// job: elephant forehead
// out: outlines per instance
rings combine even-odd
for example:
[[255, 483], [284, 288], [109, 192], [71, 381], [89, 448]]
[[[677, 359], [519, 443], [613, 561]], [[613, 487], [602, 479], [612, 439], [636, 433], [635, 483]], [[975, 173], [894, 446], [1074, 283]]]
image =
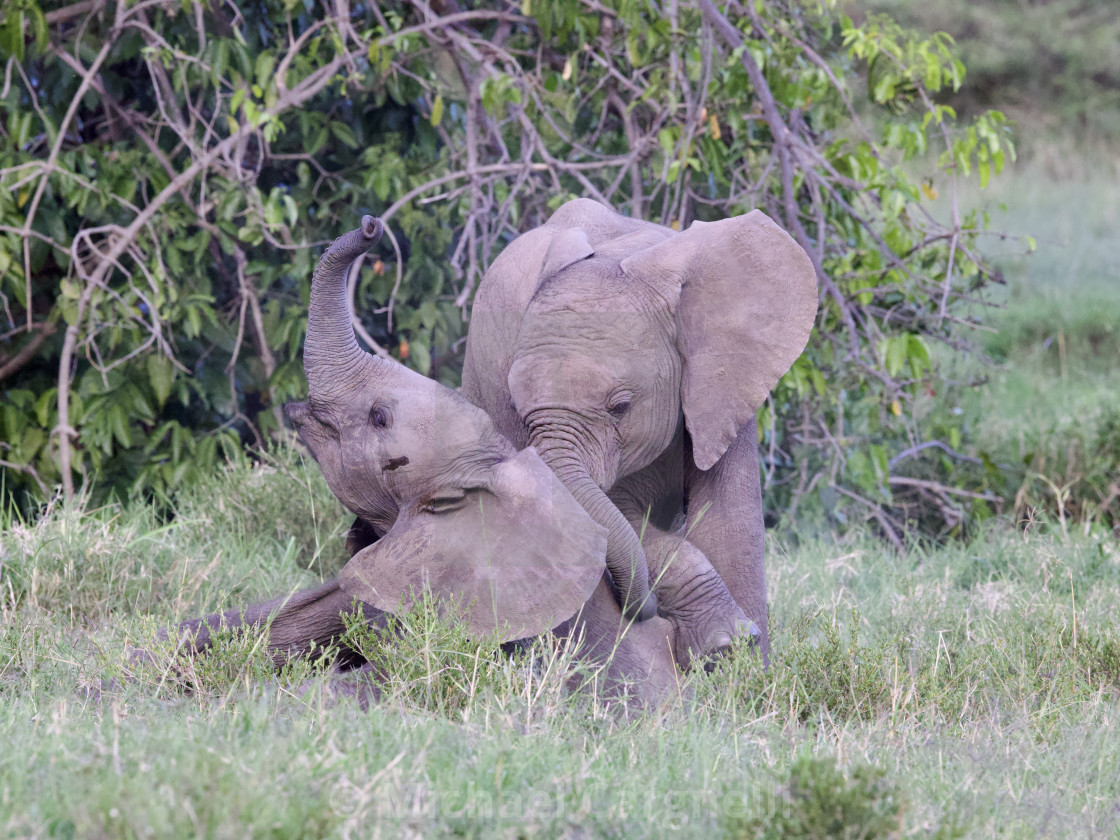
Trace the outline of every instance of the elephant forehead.
[[491, 420], [484, 412], [459, 400], [405, 400], [394, 408], [392, 426], [382, 437], [385, 454], [393, 459], [406, 455], [415, 468], [421, 464], [433, 466], [468, 457], [477, 450], [504, 450]]
[[624, 274], [616, 260], [591, 259], [576, 263], [544, 281], [536, 293], [527, 311], [530, 315], [534, 314], [560, 316], [575, 314], [584, 317], [597, 314], [610, 315], [629, 313], [644, 315], [658, 309], [666, 308], [665, 303], [648, 284]]
[[661, 350], [666, 341], [671, 341], [673, 332], [670, 320], [658, 312], [620, 308], [581, 310], [567, 309], [560, 311], [526, 313], [517, 342], [517, 355], [522, 356], [529, 354], [556, 355], [564, 353], [603, 357], [627, 357], [637, 349]]
[[600, 394], [604, 396], [616, 385], [619, 379], [618, 373], [610, 367], [583, 354], [565, 353], [536, 353], [518, 359], [511, 368], [509, 379], [511, 394], [519, 408], [528, 408], [528, 404], [558, 394], [578, 394], [586, 396], [592, 401]]
[[399, 393], [380, 395], [380, 399], [390, 408], [393, 414], [394, 424], [425, 431], [444, 428], [449, 426], [466, 427], [480, 431], [492, 428], [492, 422], [486, 413], [450, 389], [431, 380], [427, 380], [433, 387], [409, 390]]

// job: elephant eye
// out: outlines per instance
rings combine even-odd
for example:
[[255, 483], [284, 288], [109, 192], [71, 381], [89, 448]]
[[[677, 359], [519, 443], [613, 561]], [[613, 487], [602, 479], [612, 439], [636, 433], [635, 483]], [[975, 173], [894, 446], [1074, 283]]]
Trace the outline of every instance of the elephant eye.
[[374, 426], [380, 428], [384, 428], [388, 427], [391, 421], [391, 417], [388, 411], [384, 406], [376, 405], [370, 409], [370, 423]]
[[628, 412], [631, 406], [631, 401], [627, 398], [621, 398], [609, 406], [608, 413], [613, 417], [620, 418]]

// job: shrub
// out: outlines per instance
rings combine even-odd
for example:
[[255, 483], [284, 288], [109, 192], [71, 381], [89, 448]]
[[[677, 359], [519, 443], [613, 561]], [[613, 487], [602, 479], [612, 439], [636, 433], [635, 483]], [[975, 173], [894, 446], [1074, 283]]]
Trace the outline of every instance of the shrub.
[[[749, 4], [730, 16], [708, 0], [689, 0], [654, 18], [635, 3], [528, 2], [434, 17], [427, 2], [396, 0], [342, 16], [331, 6], [271, 1], [238, 7], [196, 2], [67, 6], [44, 15], [37, 0], [5, 5], [0, 54], [20, 65], [0, 101], [0, 291], [4, 297], [0, 377], [10, 397], [0, 411], [4, 487], [28, 506], [60, 483], [68, 501], [84, 481], [95, 499], [130, 491], [169, 493], [207, 473], [230, 444], [258, 447], [281, 430], [280, 404], [305, 390], [299, 360], [314, 249], [373, 212], [385, 219], [390, 234], [355, 274], [358, 327], [365, 343], [449, 383], [456, 382], [466, 306], [483, 271], [512, 236], [544, 221], [560, 202], [579, 194], [602, 199], [631, 214], [678, 227], [762, 208], [787, 228], [815, 260], [823, 295], [815, 335], [758, 416], [773, 511], [814, 505], [836, 524], [873, 516], [892, 537], [893, 454], [926, 438], [909, 409], [933, 377], [934, 344], [959, 347], [956, 326], [972, 316], [957, 304], [988, 282], [973, 241], [986, 220], [965, 208], [944, 226], [925, 207], [972, 176], [985, 185], [1014, 154], [1002, 114], [985, 112], [963, 122], [933, 98], [959, 89], [965, 71], [945, 36], [910, 33], [882, 17], [856, 25], [831, 0]], [[918, 175], [906, 165], [933, 152], [937, 160]]]
[[844, 840], [872, 840], [876, 838], [896, 838], [901, 836], [905, 800], [897, 786], [888, 780], [883, 770], [868, 764], [856, 764], [846, 775], [833, 758], [819, 758], [803, 752], [790, 764], [788, 776], [782, 782], [771, 813], [765, 813], [740, 821], [733, 821], [728, 827], [728, 836], [766, 840], [836, 838]]

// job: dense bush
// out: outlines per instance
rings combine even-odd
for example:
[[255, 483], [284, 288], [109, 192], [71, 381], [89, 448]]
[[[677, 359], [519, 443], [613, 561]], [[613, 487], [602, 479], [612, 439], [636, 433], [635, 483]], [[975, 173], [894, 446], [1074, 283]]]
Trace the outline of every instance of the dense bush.
[[[934, 477], [916, 485], [893, 469], [932, 435], [960, 437], [960, 428], [918, 428], [909, 406], [933, 378], [934, 342], [962, 348], [956, 329], [976, 314], [961, 307], [987, 280], [972, 241], [985, 220], [954, 203], [948, 223], [937, 222], [926, 204], [972, 175], [985, 184], [1011, 154], [1001, 115], [990, 112], [958, 124], [951, 109], [932, 100], [959, 87], [965, 71], [943, 36], [916, 36], [881, 18], [856, 26], [829, 2], [793, 0], [726, 16], [708, 0], [683, 1], [652, 17], [641, 3], [567, 1], [433, 10], [418, 0], [356, 6], [342, 18], [321, 4], [284, 0], [245, 5], [168, 2], [64, 6], [25, 0], [5, 7], [0, 44], [9, 71], [0, 102], [0, 287], [4, 319], [0, 355], [4, 489], [44, 497], [60, 482], [68, 498], [84, 482], [97, 497], [111, 491], [165, 492], [194, 480], [232, 444], [259, 445], [281, 430], [280, 405], [305, 389], [299, 361], [310, 272], [318, 247], [372, 212], [386, 220], [391, 235], [355, 276], [358, 326], [367, 345], [454, 384], [471, 292], [490, 260], [515, 234], [543, 221], [560, 202], [579, 194], [602, 199], [629, 213], [678, 227], [762, 207], [810, 252], [818, 271], [823, 301], [812, 343], [759, 415], [766, 479], [775, 510], [816, 510], [839, 522], [871, 516], [897, 541], [899, 501], [938, 502], [956, 479], [933, 461]], [[918, 177], [902, 164], [929, 153], [938, 162]], [[967, 504], [990, 502], [982, 475]]]

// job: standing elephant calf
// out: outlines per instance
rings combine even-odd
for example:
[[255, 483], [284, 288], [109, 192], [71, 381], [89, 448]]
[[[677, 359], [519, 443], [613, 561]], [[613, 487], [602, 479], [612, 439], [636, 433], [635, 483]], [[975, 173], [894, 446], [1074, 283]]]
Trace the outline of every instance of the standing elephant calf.
[[696, 222], [683, 232], [623, 216], [591, 200], [577, 199], [562, 206], [547, 223], [516, 238], [489, 268], [474, 298], [463, 378], [463, 394], [493, 418], [499, 431], [520, 448], [532, 444], [590, 515], [608, 530], [607, 564], [617, 585], [633, 574], [634, 585], [619, 590], [640, 603], [651, 584], [666, 616], [694, 632], [693, 649], [706, 652], [727, 643], [725, 590], [752, 621], [763, 658], [768, 657], [767, 602], [763, 557], [764, 539], [755, 414], [772, 387], [802, 352], [812, 329], [817, 306], [816, 272], [804, 250], [760, 211], [711, 223]]

